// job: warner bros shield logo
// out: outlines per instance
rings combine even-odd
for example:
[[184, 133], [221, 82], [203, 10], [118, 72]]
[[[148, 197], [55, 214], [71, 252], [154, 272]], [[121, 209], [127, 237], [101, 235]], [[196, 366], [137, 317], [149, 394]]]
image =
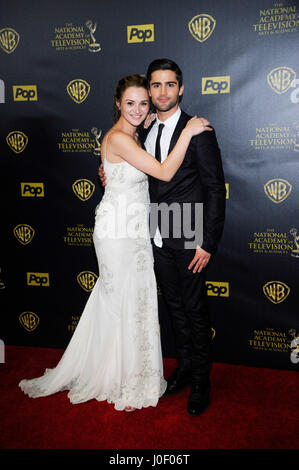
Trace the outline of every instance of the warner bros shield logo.
[[277, 304], [282, 302], [286, 299], [290, 292], [290, 287], [283, 282], [279, 281], [268, 281], [263, 287], [263, 291], [268, 300], [270, 300], [272, 303]]
[[189, 30], [191, 34], [197, 41], [202, 42], [206, 41], [212, 34], [214, 30], [216, 25], [216, 20], [210, 15], [204, 14], [200, 14], [193, 17], [188, 24]]

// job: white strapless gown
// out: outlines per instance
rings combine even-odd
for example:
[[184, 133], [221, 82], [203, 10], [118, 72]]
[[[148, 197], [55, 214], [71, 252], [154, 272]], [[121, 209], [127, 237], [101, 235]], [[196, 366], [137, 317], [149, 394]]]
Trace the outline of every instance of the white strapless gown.
[[104, 164], [107, 181], [105, 192], [101, 202], [96, 209], [94, 232], [93, 238], [99, 266], [99, 277], [91, 293], [76, 329], [58, 365], [53, 369], [47, 369], [42, 377], [29, 380], [22, 380], [19, 385], [23, 391], [31, 397], [46, 396], [64, 390], [69, 390], [68, 397], [72, 403], [79, 403], [94, 399], [101, 401], [106, 400], [114, 405], [115, 409], [122, 410], [127, 406], [139, 408], [157, 405], [159, 398], [166, 390], [166, 382], [163, 377], [163, 371], [158, 314], [156, 282], [153, 267], [153, 258], [148, 226], [148, 185], [147, 176], [126, 162], [114, 163], [105, 160]]

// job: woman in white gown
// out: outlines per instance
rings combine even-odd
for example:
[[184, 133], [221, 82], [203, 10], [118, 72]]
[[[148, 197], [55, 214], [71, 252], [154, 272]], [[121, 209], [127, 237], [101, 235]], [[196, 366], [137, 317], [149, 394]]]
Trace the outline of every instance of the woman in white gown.
[[93, 238], [99, 266], [99, 277], [88, 300], [79, 322], [66, 350], [55, 368], [46, 370], [43, 376], [29, 380], [22, 380], [19, 385], [23, 391], [31, 397], [46, 396], [64, 390], [69, 390], [68, 397], [72, 403], [79, 403], [94, 399], [113, 403], [116, 410], [132, 411], [137, 408], [155, 406], [167, 387], [163, 375], [163, 368], [158, 317], [156, 282], [153, 269], [153, 259], [148, 224], [148, 189], [147, 174], [167, 182], [172, 178], [182, 162], [192, 136], [209, 129], [207, 120], [196, 117], [189, 121], [175, 147], [163, 164], [142, 149], [138, 143], [137, 128], [145, 119], [149, 110], [149, 98], [146, 79], [139, 75], [131, 75], [120, 80], [116, 89], [115, 102], [119, 115], [117, 122], [106, 134], [102, 143], [102, 158], [107, 179], [105, 194], [96, 209]]

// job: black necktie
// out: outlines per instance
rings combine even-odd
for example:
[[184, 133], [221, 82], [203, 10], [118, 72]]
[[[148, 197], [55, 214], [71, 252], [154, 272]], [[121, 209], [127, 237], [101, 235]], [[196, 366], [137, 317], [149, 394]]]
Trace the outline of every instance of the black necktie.
[[155, 157], [160, 163], [161, 161], [161, 157], [160, 140], [161, 136], [164, 125], [165, 124], [159, 124], [158, 131], [157, 139], [156, 140], [155, 153]]

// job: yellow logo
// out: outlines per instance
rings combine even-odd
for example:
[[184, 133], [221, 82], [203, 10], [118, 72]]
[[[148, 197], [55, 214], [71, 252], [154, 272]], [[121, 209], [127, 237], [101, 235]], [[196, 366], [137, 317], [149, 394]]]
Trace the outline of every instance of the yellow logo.
[[79, 199], [83, 201], [87, 201], [92, 195], [95, 189], [95, 185], [89, 180], [85, 179], [78, 179], [73, 183], [72, 187], [74, 192]]
[[89, 95], [90, 89], [90, 85], [85, 80], [79, 79], [73, 79], [67, 86], [67, 91], [69, 95], [72, 99], [74, 101], [78, 104], [82, 103], [87, 97]]
[[3, 50], [7, 53], [9, 54], [13, 52], [15, 52], [14, 51], [18, 45], [20, 37], [18, 33], [14, 30], [11, 28], [5, 28], [0, 30], [0, 45]]
[[23, 132], [19, 131], [11, 131], [6, 138], [7, 143], [12, 150], [17, 154], [19, 154], [24, 151], [28, 143], [28, 138]]
[[33, 183], [21, 182], [21, 196], [24, 197], [44, 197], [44, 183], [40, 182], [41, 183]]
[[207, 281], [206, 280], [207, 294], [209, 296], [216, 296], [229, 297], [229, 283], [227, 282]]
[[30, 243], [34, 237], [35, 231], [30, 225], [24, 224], [18, 224], [13, 230], [13, 232], [17, 240], [24, 245], [26, 245]]
[[229, 199], [229, 183], [225, 183], [226, 193], [226, 199]]
[[189, 30], [192, 35], [197, 41], [202, 42], [206, 41], [211, 35], [215, 29], [216, 21], [212, 16], [205, 14], [200, 14], [193, 17], [188, 24]]
[[284, 283], [280, 281], [270, 281], [263, 286], [263, 291], [266, 297], [272, 302], [276, 304], [280, 303], [286, 299], [290, 292], [290, 287], [288, 286]]
[[81, 287], [87, 292], [91, 292], [98, 278], [98, 276], [94, 273], [90, 271], [82, 271], [82, 272], [78, 274], [77, 279], [78, 282]]
[[20, 85], [18, 86], [13, 86], [13, 93], [14, 101], [37, 101], [37, 86], [35, 85]]
[[226, 93], [230, 93], [230, 76], [221, 76], [217, 77], [203, 77], [202, 80], [202, 94], [211, 94]]
[[147, 24], [145, 25], [135, 25], [127, 26], [127, 42], [130, 43], [134, 43], [153, 42], [154, 40], [154, 24]]
[[276, 203], [280, 203], [284, 201], [289, 195], [292, 189], [292, 185], [286, 180], [278, 178], [270, 180], [264, 185], [264, 190], [266, 194], [272, 202]]
[[27, 272], [27, 285], [30, 286], [38, 286], [40, 287], [45, 286], [49, 286], [49, 273], [39, 273]]
[[19, 320], [21, 324], [26, 330], [30, 332], [36, 329], [38, 325], [40, 320], [38, 316], [35, 313], [31, 312], [24, 312], [19, 315]]
[[293, 81], [296, 77], [296, 73], [291, 68], [287, 67], [277, 67], [270, 72], [267, 76], [267, 80], [269, 85], [276, 93], [280, 94], [284, 93], [290, 88]]

